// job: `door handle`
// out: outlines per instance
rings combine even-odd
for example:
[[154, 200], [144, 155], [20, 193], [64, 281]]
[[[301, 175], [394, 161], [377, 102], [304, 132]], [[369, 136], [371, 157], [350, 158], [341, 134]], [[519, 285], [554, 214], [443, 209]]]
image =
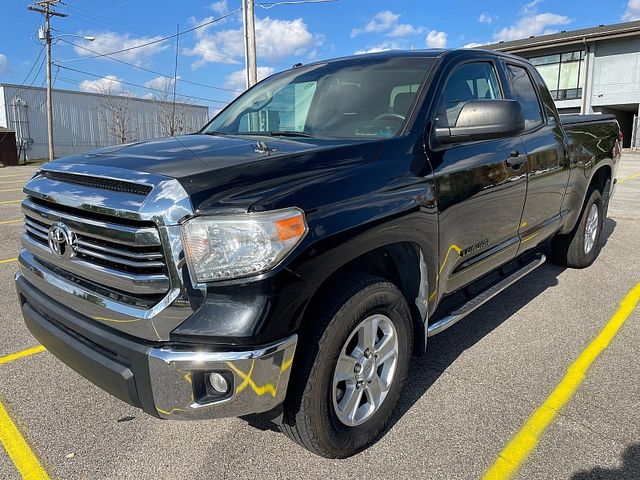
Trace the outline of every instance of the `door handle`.
[[518, 170], [527, 159], [527, 155], [523, 155], [517, 150], [515, 150], [510, 153], [509, 157], [506, 161], [506, 164], [514, 170]]

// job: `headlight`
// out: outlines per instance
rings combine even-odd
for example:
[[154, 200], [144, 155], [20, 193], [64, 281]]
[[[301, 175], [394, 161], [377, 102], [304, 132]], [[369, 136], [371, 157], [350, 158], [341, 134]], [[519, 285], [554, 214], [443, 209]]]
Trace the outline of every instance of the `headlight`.
[[307, 227], [303, 211], [296, 208], [277, 211], [231, 215], [194, 217], [183, 225], [183, 238], [186, 257], [191, 271], [198, 282], [233, 279], [257, 274], [271, 269], [283, 260], [303, 238], [307, 231]]

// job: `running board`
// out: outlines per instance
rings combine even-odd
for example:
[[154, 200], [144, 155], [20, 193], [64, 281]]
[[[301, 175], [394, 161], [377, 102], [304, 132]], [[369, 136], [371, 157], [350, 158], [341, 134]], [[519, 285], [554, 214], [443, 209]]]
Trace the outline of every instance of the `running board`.
[[442, 332], [452, 326], [504, 290], [542, 265], [546, 260], [546, 256], [542, 254], [537, 254], [531, 262], [508, 276], [478, 295], [471, 299], [459, 308], [429, 326], [427, 332], [428, 338]]

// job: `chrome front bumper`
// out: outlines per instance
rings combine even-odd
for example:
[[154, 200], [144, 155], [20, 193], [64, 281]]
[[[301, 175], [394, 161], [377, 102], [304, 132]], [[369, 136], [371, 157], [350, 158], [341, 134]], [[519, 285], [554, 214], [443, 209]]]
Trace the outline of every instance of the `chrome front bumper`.
[[[266, 346], [241, 351], [207, 345], [162, 347], [144, 340], [135, 340], [78, 313], [60, 300], [64, 299], [49, 295], [30, 282], [30, 278], [17, 272], [15, 280], [26, 325], [34, 336], [48, 351], [96, 385], [120, 399], [159, 418], [188, 420], [238, 416], [269, 411], [281, 404], [285, 397], [297, 341], [296, 335]], [[220, 372], [230, 381], [229, 393], [218, 397], [201, 394], [210, 372]]]
[[[238, 416], [269, 411], [284, 402], [297, 340], [298, 336], [294, 335], [280, 342], [257, 350], [228, 352], [180, 351], [167, 348], [151, 349], [148, 354], [149, 360], [149, 371], [156, 411], [161, 418], [189, 420], [193, 419]], [[203, 404], [194, 400], [193, 372], [227, 372], [233, 379], [229, 396], [219, 401]]]

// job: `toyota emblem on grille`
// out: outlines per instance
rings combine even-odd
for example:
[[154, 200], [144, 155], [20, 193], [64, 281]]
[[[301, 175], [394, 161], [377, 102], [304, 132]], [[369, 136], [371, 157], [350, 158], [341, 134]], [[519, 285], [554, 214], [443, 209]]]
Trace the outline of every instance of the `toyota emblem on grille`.
[[48, 233], [48, 243], [51, 250], [56, 256], [70, 258], [75, 255], [76, 239], [75, 235], [63, 222], [55, 222], [50, 226]]

